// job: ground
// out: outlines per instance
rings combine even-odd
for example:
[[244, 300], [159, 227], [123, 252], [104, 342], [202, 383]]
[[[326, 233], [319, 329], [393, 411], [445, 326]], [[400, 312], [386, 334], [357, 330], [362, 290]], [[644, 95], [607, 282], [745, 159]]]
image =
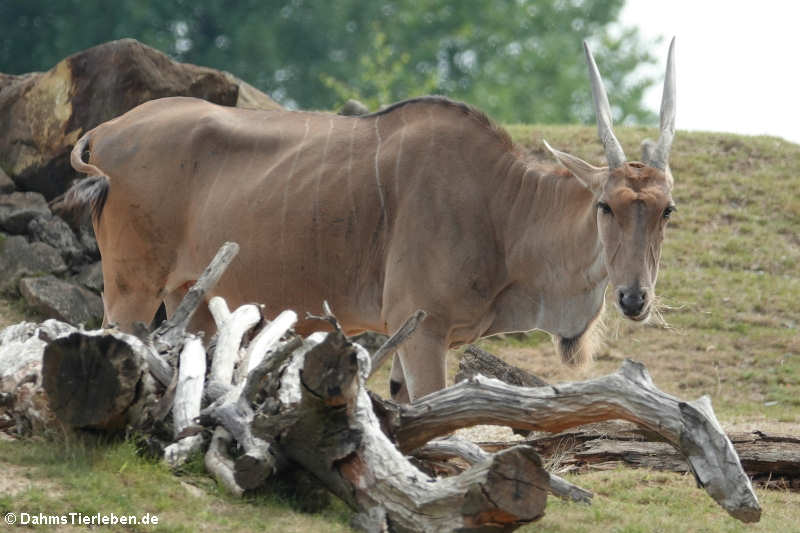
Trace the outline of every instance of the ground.
[[[481, 340], [483, 348], [551, 382], [585, 379], [615, 371], [626, 356], [645, 363], [658, 388], [686, 400], [709, 394], [721, 424], [728, 430], [800, 434], [800, 245], [800, 146], [776, 138], [678, 132], [671, 159], [678, 210], [672, 217], [665, 241], [658, 287], [660, 315], [644, 326], [625, 321], [610, 304], [606, 312], [606, 342], [591, 365], [579, 371], [562, 366], [547, 334]], [[0, 442], [0, 514], [22, 510], [157, 513], [164, 518], [158, 528], [177, 531], [203, 530], [348, 531], [348, 512], [339, 502], [318, 514], [298, 513], [294, 496], [278, 492], [258, 494], [242, 502], [223, 494], [195, 467], [175, 477], [162, 466], [138, 457], [129, 442], [102, 443]], [[747, 527], [730, 518], [688, 476], [639, 470], [615, 470], [568, 477], [571, 481], [596, 492], [594, 506], [584, 507], [549, 500], [546, 518], [523, 531], [800, 531], [796, 521], [800, 493], [758, 490], [764, 513], [761, 523]], [[548, 157], [540, 140], [593, 162], [603, 161], [594, 127], [509, 126], [513, 138], [536, 156]], [[633, 159], [638, 142], [657, 131], [622, 127], [617, 134]], [[21, 320], [25, 313], [18, 304], [0, 300], [0, 327]], [[374, 390], [387, 394], [388, 364], [372, 381]], [[450, 353], [451, 379], [457, 365], [458, 351]]]

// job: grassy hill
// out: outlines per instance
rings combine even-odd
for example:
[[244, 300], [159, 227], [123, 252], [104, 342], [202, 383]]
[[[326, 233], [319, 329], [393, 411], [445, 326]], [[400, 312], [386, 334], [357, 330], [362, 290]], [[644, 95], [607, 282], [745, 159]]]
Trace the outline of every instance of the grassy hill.
[[[606, 312], [607, 344], [581, 378], [615, 371], [626, 356], [646, 363], [658, 388], [687, 400], [708, 394], [725, 429], [745, 431], [757, 429], [800, 435], [800, 146], [773, 137], [748, 137], [724, 134], [678, 132], [672, 151], [671, 165], [675, 178], [674, 197], [679, 210], [672, 217], [664, 246], [658, 288], [662, 318], [643, 326], [625, 322], [611, 305]], [[165, 469], [137, 460], [129, 444], [54, 447], [45, 443], [32, 446], [0, 442], [0, 470], [7, 465], [35, 483], [32, 489], [6, 497], [0, 489], [0, 511], [68, 509], [79, 506], [88, 511], [161, 512], [167, 519], [165, 530], [262, 530], [278, 523], [278, 531], [347, 530], [347, 512], [339, 504], [324, 514], [301, 515], [291, 509], [283, 495], [257, 495], [258, 506], [214, 496], [213, 488], [194, 496], [181, 487], [181, 478], [163, 474]], [[590, 509], [550, 500], [546, 518], [525, 531], [787, 531], [797, 528], [795, 511], [800, 507], [800, 494], [780, 491], [758, 491], [765, 512], [761, 523], [747, 528], [727, 516], [689, 477], [643, 471], [621, 470], [577, 476], [571, 480], [596, 492], [595, 504]], [[551, 381], [575, 380], [575, 372], [561, 366], [547, 334], [534, 333], [524, 339], [484, 340], [481, 346]], [[514, 140], [542, 157], [549, 157], [540, 141], [545, 138], [555, 147], [597, 163], [604, 161], [594, 127], [509, 125]], [[658, 132], [640, 128], [619, 129], [618, 135], [631, 160], [638, 158], [639, 141]], [[0, 326], [21, 319], [17, 303], [0, 302]], [[207, 488], [205, 478], [188, 473], [182, 480]], [[387, 368], [373, 383], [385, 395]], [[36, 485], [43, 480], [56, 487], [56, 497]]]

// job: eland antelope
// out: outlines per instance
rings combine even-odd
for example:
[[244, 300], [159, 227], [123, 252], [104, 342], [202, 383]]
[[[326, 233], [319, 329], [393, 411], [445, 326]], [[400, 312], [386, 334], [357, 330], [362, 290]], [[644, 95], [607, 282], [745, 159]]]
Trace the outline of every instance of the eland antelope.
[[[651, 311], [665, 226], [674, 207], [668, 158], [674, 132], [675, 101], [674, 40], [669, 50], [658, 143], [646, 144], [641, 162], [629, 162], [613, 132], [608, 99], [592, 54], [585, 46], [599, 132], [608, 165], [598, 167], [546, 145], [560, 165], [528, 160], [506, 133], [473, 107], [438, 97], [414, 98], [362, 117], [284, 110], [258, 111], [218, 106], [199, 99], [175, 97], [150, 101], [85, 133], [70, 154], [73, 168], [89, 175], [66, 193], [64, 206], [92, 205], [94, 228], [103, 260], [105, 321], [128, 329], [137, 321], [150, 321], [163, 301], [169, 314], [224, 241], [237, 241], [242, 249], [211, 294], [223, 296], [234, 307], [251, 300], [265, 304], [268, 316], [290, 307], [298, 311], [317, 310], [326, 299], [346, 331], [395, 331], [417, 308], [427, 310], [427, 318], [394, 358], [390, 387], [396, 400], [411, 400], [446, 386], [446, 350], [491, 334], [539, 329], [552, 333], [562, 360], [576, 364], [591, 358], [591, 335], [603, 307], [607, 284], [613, 286], [613, 299], [626, 318], [643, 321]], [[207, 311], [195, 317], [193, 327], [210, 332], [214, 326]], [[300, 322], [298, 332], [305, 333], [318, 323]]]

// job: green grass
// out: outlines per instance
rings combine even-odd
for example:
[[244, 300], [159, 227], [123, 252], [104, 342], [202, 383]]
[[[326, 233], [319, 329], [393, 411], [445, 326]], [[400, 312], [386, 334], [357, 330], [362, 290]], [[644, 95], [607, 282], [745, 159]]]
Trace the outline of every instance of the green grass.
[[795, 492], [757, 490], [757, 494], [764, 511], [761, 521], [755, 525], [741, 523], [728, 515], [697, 487], [692, 476], [642, 470], [618, 469], [575, 476], [566, 476], [569, 480], [593, 491], [595, 495], [592, 506], [577, 505], [550, 498], [545, 517], [540, 521], [519, 530], [524, 532], [543, 531], [554, 533], [582, 533], [588, 531], [606, 531], [618, 533], [652, 533], [735, 532], [756, 531], [760, 532], [797, 531], [796, 509], [800, 498]]
[[[294, 509], [297, 503], [291, 497], [275, 492], [262, 492], [240, 500], [218, 489], [208, 477], [200, 474], [200, 462], [183, 470], [182, 475], [177, 476], [161, 463], [140, 457], [131, 441], [110, 442], [90, 436], [69, 438], [66, 442], [31, 440], [24, 442], [0, 442], [0, 469], [5, 470], [11, 465], [24, 468], [24, 476], [32, 486], [13, 495], [0, 495], [0, 516], [8, 512], [53, 515], [60, 515], [74, 512], [89, 516], [98, 513], [143, 516], [147, 513], [158, 517], [158, 531], [190, 532], [199, 531], [266, 531], [271, 532], [348, 531], [349, 512], [339, 501], [316, 514], [303, 513]], [[124, 528], [129, 531], [149, 531], [153, 527]]]
[[[671, 165], [675, 180], [674, 197], [678, 207], [667, 232], [657, 290], [667, 326], [656, 321], [645, 327], [626, 322], [611, 305], [606, 313], [606, 343], [591, 368], [578, 373], [561, 365], [548, 336], [542, 333], [482, 341], [481, 345], [510, 362], [554, 382], [587, 378], [615, 371], [626, 356], [645, 363], [659, 389], [688, 400], [708, 393], [723, 426], [741, 431], [757, 429], [800, 435], [800, 146], [773, 137], [747, 137], [727, 134], [678, 132], [672, 151]], [[161, 465], [137, 457], [130, 442], [97, 444], [36, 442], [0, 443], [0, 465], [17, 465], [38, 487], [10, 496], [0, 496], [0, 510], [42, 509], [51, 512], [63, 510], [150, 512], [163, 517], [159, 530], [347, 531], [348, 512], [340, 502], [318, 514], [301, 514], [291, 504], [293, 499], [272, 491], [240, 501], [219, 491], [197, 462], [178, 478]], [[614, 470], [569, 477], [571, 481], [597, 492], [593, 507], [582, 507], [550, 499], [544, 520], [524, 530], [556, 532], [579, 531], [796, 531], [800, 494], [777, 491], [758, 491], [765, 512], [761, 523], [748, 527], [732, 519], [686, 476], [638, 470]], [[509, 125], [513, 138], [534, 155], [550, 158], [541, 141], [600, 165], [604, 158], [594, 127]], [[631, 160], [637, 158], [639, 141], [658, 132], [644, 128], [621, 128], [617, 133]], [[24, 309], [5, 309], [0, 301], [0, 324], [19, 321]], [[371, 383], [380, 394], [387, 394], [388, 368], [386, 364]], [[182, 483], [200, 487], [201, 496], [192, 496]], [[457, 357], [450, 357], [450, 377], [454, 374]]]

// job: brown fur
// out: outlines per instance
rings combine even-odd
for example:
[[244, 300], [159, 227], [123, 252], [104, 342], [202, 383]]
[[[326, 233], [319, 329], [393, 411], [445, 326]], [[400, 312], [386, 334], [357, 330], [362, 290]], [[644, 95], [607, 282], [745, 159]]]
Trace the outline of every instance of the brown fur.
[[[326, 299], [347, 332], [369, 329], [393, 333], [418, 308], [429, 315], [401, 350], [391, 377], [412, 399], [444, 386], [446, 349], [494, 333], [543, 329], [564, 340], [560, 350], [565, 361], [576, 363], [590, 359], [608, 277], [629, 281], [644, 271], [637, 261], [648, 242], [634, 238], [635, 227], [598, 231], [597, 195], [613, 196], [625, 189], [635, 192], [639, 182], [661, 187], [655, 174], [650, 181], [637, 178], [644, 169], [596, 169], [596, 177], [571, 168], [571, 175], [552, 165], [524, 161], [506, 132], [471, 107], [437, 97], [406, 101], [365, 117], [345, 117], [322, 113], [240, 110], [182, 97], [151, 101], [83, 135], [74, 149], [71, 160], [75, 169], [93, 176], [65, 198], [68, 204], [89, 203], [95, 205], [94, 227], [103, 260], [105, 320], [129, 330], [135, 321], [149, 322], [162, 301], [171, 314], [187, 282], [196, 279], [224, 241], [239, 242], [240, 253], [209, 296], [223, 296], [232, 308], [250, 301], [262, 302], [269, 317], [287, 308], [315, 313]], [[627, 239], [620, 257], [608, 257], [604, 237]], [[196, 316], [192, 327], [210, 332], [214, 327], [207, 312]], [[296, 328], [303, 334], [319, 327], [319, 322], [301, 321]], [[619, 200], [620, 221], [626, 218], [628, 200]]]

